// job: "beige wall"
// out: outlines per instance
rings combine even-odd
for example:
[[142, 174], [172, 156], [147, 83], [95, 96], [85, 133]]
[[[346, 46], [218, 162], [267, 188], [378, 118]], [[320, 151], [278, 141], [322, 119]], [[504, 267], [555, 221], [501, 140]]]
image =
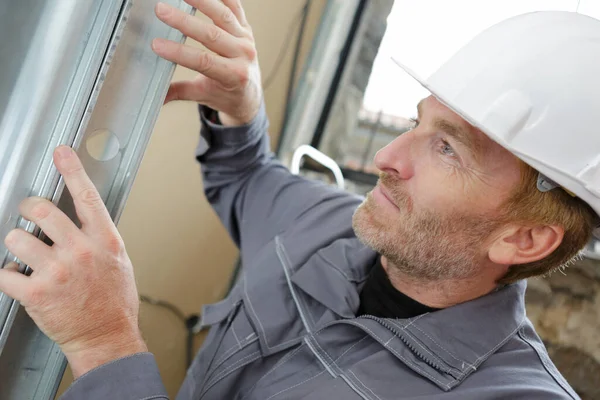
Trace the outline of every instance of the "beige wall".
[[[237, 255], [237, 251], [204, 198], [198, 167], [193, 156], [198, 135], [199, 125], [195, 104], [178, 102], [166, 105], [161, 113], [119, 227], [136, 270], [137, 281], [140, 293], [171, 302], [188, 314], [199, 312], [202, 304], [217, 301], [225, 294]], [[181, 322], [166, 310], [142, 303], [140, 321], [142, 330], [151, 351], [156, 355], [162, 376], [170, 396], [174, 397], [185, 375], [185, 330]], [[305, 0], [243, 0], [244, 5], [255, 35], [264, 79], [270, 74], [288, 30], [303, 5]], [[284, 104], [295, 38], [288, 48], [288, 53], [276, 78], [265, 96], [272, 134], [277, 134], [282, 120]], [[302, 54], [301, 62], [308, 52], [326, 0], [314, 0], [309, 19]], [[174, 80], [189, 79], [196, 75], [193, 71], [177, 68]], [[63, 392], [73, 378], [68, 370], [59, 393]]]

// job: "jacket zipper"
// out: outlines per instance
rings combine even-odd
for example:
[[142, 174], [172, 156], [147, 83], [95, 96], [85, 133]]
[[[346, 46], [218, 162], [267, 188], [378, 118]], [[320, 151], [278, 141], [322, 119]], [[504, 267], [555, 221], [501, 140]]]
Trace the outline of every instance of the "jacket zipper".
[[403, 333], [395, 326], [391, 324], [384, 319], [380, 318], [370, 315], [362, 315], [361, 318], [371, 319], [379, 323], [388, 329], [404, 343], [416, 356], [428, 365], [433, 368], [441, 372], [451, 375], [453, 378], [458, 379], [462, 378], [462, 374], [458, 375], [456, 372], [449, 368], [438, 363], [423, 355], [409, 340], [405, 338]]

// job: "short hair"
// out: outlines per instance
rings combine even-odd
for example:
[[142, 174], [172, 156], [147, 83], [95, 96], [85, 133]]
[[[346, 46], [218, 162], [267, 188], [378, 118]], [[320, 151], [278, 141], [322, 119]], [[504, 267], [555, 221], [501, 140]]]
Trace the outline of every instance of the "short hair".
[[510, 266], [505, 276], [497, 282], [501, 284], [508, 284], [534, 276], [546, 275], [558, 269], [569, 265], [591, 238], [593, 229], [598, 225], [599, 217], [590, 206], [580, 199], [559, 188], [542, 193], [537, 187], [539, 172], [519, 159], [521, 170], [521, 179], [517, 188], [503, 206], [503, 210], [507, 221], [518, 222], [529, 224], [558, 225], [564, 229], [564, 237], [560, 245], [549, 255], [543, 259], [529, 263]]

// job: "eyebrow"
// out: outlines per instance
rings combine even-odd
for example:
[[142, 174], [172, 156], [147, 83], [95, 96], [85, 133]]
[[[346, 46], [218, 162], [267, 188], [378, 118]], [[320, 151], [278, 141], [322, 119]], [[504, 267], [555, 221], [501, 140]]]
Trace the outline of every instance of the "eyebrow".
[[[433, 123], [434, 127], [442, 131], [467, 148], [473, 157], [479, 161], [483, 148], [479, 140], [478, 140], [468, 131], [466, 127], [456, 124], [441, 118], [436, 118]], [[419, 120], [422, 115], [422, 104], [424, 100], [420, 101], [417, 106]]]

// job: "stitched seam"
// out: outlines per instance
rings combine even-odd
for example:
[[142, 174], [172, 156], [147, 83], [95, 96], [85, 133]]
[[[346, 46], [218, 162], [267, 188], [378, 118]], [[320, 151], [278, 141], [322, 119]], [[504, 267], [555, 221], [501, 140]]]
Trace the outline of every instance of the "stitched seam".
[[[416, 324], [412, 326], [422, 333], [427, 337], [434, 343], [443, 350], [454, 359], [459, 362], [464, 363], [472, 369], [475, 370], [476, 368], [471, 364], [458, 358], [455, 356], [448, 350], [438, 343], [430, 336], [424, 331], [417, 326]], [[406, 331], [409, 333], [411, 332]]]
[[521, 328], [517, 334], [534, 350], [544, 367], [547, 372], [558, 384], [571, 398], [576, 399], [567, 388], [571, 387], [561, 375], [555, 375], [553, 372], [554, 368], [553, 368], [547, 364], [548, 359], [546, 358], [546, 354], [542, 354], [534, 344], [530, 341], [525, 333]]
[[381, 398], [374, 393], [369, 387], [364, 384], [352, 370], [349, 370], [349, 371], [356, 379], [360, 384], [370, 392], [379, 400], [381, 400]]
[[318, 342], [311, 337], [306, 338], [314, 348], [317, 353], [318, 353], [320, 357], [324, 359], [325, 365], [327, 368], [332, 370], [333, 372], [332, 364], [328, 361], [332, 361], [330, 357], [322, 352], [322, 348], [319, 346]]
[[277, 362], [268, 372], [263, 375], [260, 379], [262, 379], [269, 375], [276, 369], [280, 367], [286, 363], [294, 357], [302, 348], [302, 346], [299, 346], [298, 348], [293, 351], [289, 353]]
[[329, 261], [320, 255], [320, 258], [326, 262], [330, 267], [334, 269], [345, 277], [348, 281], [355, 282], [356, 282], [356, 280], [349, 277], [344, 271], [340, 269]]
[[285, 364], [295, 356], [302, 348], [302, 343], [299, 347], [288, 353], [283, 357], [266, 373], [259, 378], [254, 384], [246, 393], [241, 400], [247, 399], [248, 397], [258, 385], [264, 379], [274, 371]]
[[289, 272], [287, 265], [286, 265], [289, 260], [281, 242], [279, 236], [275, 237], [276, 247], [276, 252], [277, 254], [285, 274], [287, 284], [295, 304], [305, 328], [309, 333], [312, 332], [302, 308], [298, 299], [298, 297], [291, 283]]
[[313, 340], [316, 345], [324, 355], [328, 358], [331, 363], [330, 365], [332, 365], [339, 369], [339, 368], [335, 362], [329, 354], [327, 353], [316, 339], [317, 338], [313, 338]]
[[317, 350], [313, 347], [310, 341], [307, 337], [304, 338], [305, 342], [310, 350], [322, 364], [324, 366], [331, 376], [335, 378], [336, 376], [327, 363], [321, 356]]
[[[283, 268], [289, 270], [286, 274], [286, 279], [291, 292], [292, 288], [291, 276], [288, 280], [288, 273], [293, 272], [294, 272], [291, 267], [292, 264], [282, 243], [278, 241], [281, 247], [282, 256], [285, 258], [286, 263], [282, 262]], [[312, 313], [309, 312], [309, 308], [306, 303], [304, 296], [298, 294], [297, 297], [299, 303], [302, 304], [297, 304], [297, 308], [302, 307], [302, 310], [311, 322], [311, 327], [317, 326]], [[307, 328], [308, 333], [312, 331]]]
[[219, 365], [227, 358], [233, 354], [237, 351], [241, 349], [237, 347], [239, 346], [237, 345], [233, 345], [232, 347], [227, 350], [215, 364]]
[[361, 342], [370, 336], [366, 335], [364, 337], [355, 343], [346, 350], [338, 357], [336, 358], [335, 362], [339, 361], [342, 357], [346, 354]]
[[241, 350], [248, 345], [258, 340], [258, 337], [254, 337], [243, 343], [242, 347], [239, 348], [235, 345], [222, 355], [220, 359], [219, 360], [215, 362], [215, 366], [214, 369], [220, 367], [223, 362], [237, 351]]
[[260, 351], [256, 351], [244, 357], [228, 367], [222, 371], [216, 376], [208, 383], [206, 388], [203, 392], [200, 397], [205, 393], [219, 381], [234, 371], [260, 358], [261, 358]]
[[228, 372], [229, 370], [234, 369], [240, 364], [243, 364], [245, 360], [254, 356], [261, 353], [259, 352], [261, 351], [256, 351], [254, 352], [249, 354], [230, 365], [224, 368], [224, 370], [219, 373], [214, 379], [216, 379], [221, 375]]
[[270, 350], [277, 350], [277, 349], [285, 347], [288, 344], [297, 341], [301, 341], [301, 339], [299, 336], [298, 338], [294, 338], [280, 344], [273, 347], [269, 347]]
[[251, 312], [253, 313], [255, 317], [259, 324], [260, 330], [264, 338], [265, 342], [265, 343], [269, 349], [270, 348], [264, 328], [260, 319], [256, 313], [247, 291], [247, 286], [246, 279], [244, 279], [243, 282], [243, 289], [249, 304]]
[[371, 400], [370, 396], [369, 396], [357, 387], [347, 376], [343, 375], [341, 375], [341, 377], [355, 393], [357, 393], [362, 399], [367, 400]]
[[285, 389], [280, 391], [280, 392], [274, 394], [267, 398], [266, 400], [269, 400], [287, 391], [297, 387], [308, 382], [309, 381], [319, 376], [325, 372], [325, 370], [322, 371], [316, 375], [301, 382]]
[[[410, 365], [424, 375], [442, 386], [450, 390], [450, 385], [452, 383], [456, 382], [456, 379], [452, 380], [450, 384], [444, 384], [444, 383], [439, 380], [422, 369], [417, 365], [413, 363], [401, 355], [397, 352], [391, 347], [383, 345], [384, 347], [391, 351], [394, 354], [408, 365]], [[372, 335], [379, 340], [380, 343], [384, 343], [382, 339], [380, 338], [366, 326], [356, 321], [351, 322], [354, 323], [361, 327], [367, 331]]]
[[403, 326], [399, 324], [397, 325], [403, 329], [405, 329], [407, 328], [426, 315], [430, 313], [424, 313], [426, 314], [422, 314], [410, 320], [407, 324]]
[[[408, 331], [407, 331], [393, 321], [390, 321], [404, 331], [408, 336], [412, 338], [415, 344], [417, 345], [427, 353], [438, 362], [444, 363], [446, 362], [436, 355], [435, 355], [427, 348], [423, 345]], [[462, 379], [464, 376], [466, 372], [457, 372], [457, 374], [459, 378], [457, 379]], [[456, 368], [450, 367], [451, 368], [455, 370], [457, 370]], [[389, 343], [389, 341], [385, 344]]]
[[241, 344], [238, 338], [234, 328], [234, 324], [232, 324], [231, 327], [233, 335], [240, 349], [242, 348]]
[[290, 343], [298, 340], [298, 338], [294, 338], [273, 347], [270, 346], [267, 339], [267, 336], [261, 321], [257, 314], [255, 310], [248, 294], [247, 289], [246, 281], [244, 278], [243, 283], [243, 288], [245, 295], [245, 300], [247, 300], [250, 310], [255, 317], [259, 324], [259, 331], [264, 339], [266, 347], [270, 350], [275, 350], [285, 346]]
[[219, 382], [230, 374], [241, 368], [242, 368], [257, 360], [261, 358], [260, 354], [233, 369], [227, 373], [221, 376], [215, 378], [206, 388], [199, 397], [201, 398], [213, 387]]
[[[410, 332], [406, 330], [401, 328], [402, 327], [396, 324], [396, 326], [397, 326], [403, 330], [408, 336], [412, 338], [414, 343], [417, 345], [437, 361], [446, 364], [446, 362], [438, 356], [432, 353], [430, 350], [420, 343], [420, 341], [415, 338]], [[464, 372], [457, 372], [458, 378], [458, 379], [462, 379], [465, 375], [466, 371]], [[448, 366], [457, 371], [461, 371], [453, 367]], [[393, 320], [392, 322], [394, 324], [395, 324]]]
[[523, 323], [523, 321], [522, 321], [517, 328], [496, 345], [495, 347], [488, 352], [477, 359], [474, 363], [474, 364], [478, 364], [480, 360], [481, 360], [487, 357], [491, 354], [495, 352], [512, 336], [522, 327]]

